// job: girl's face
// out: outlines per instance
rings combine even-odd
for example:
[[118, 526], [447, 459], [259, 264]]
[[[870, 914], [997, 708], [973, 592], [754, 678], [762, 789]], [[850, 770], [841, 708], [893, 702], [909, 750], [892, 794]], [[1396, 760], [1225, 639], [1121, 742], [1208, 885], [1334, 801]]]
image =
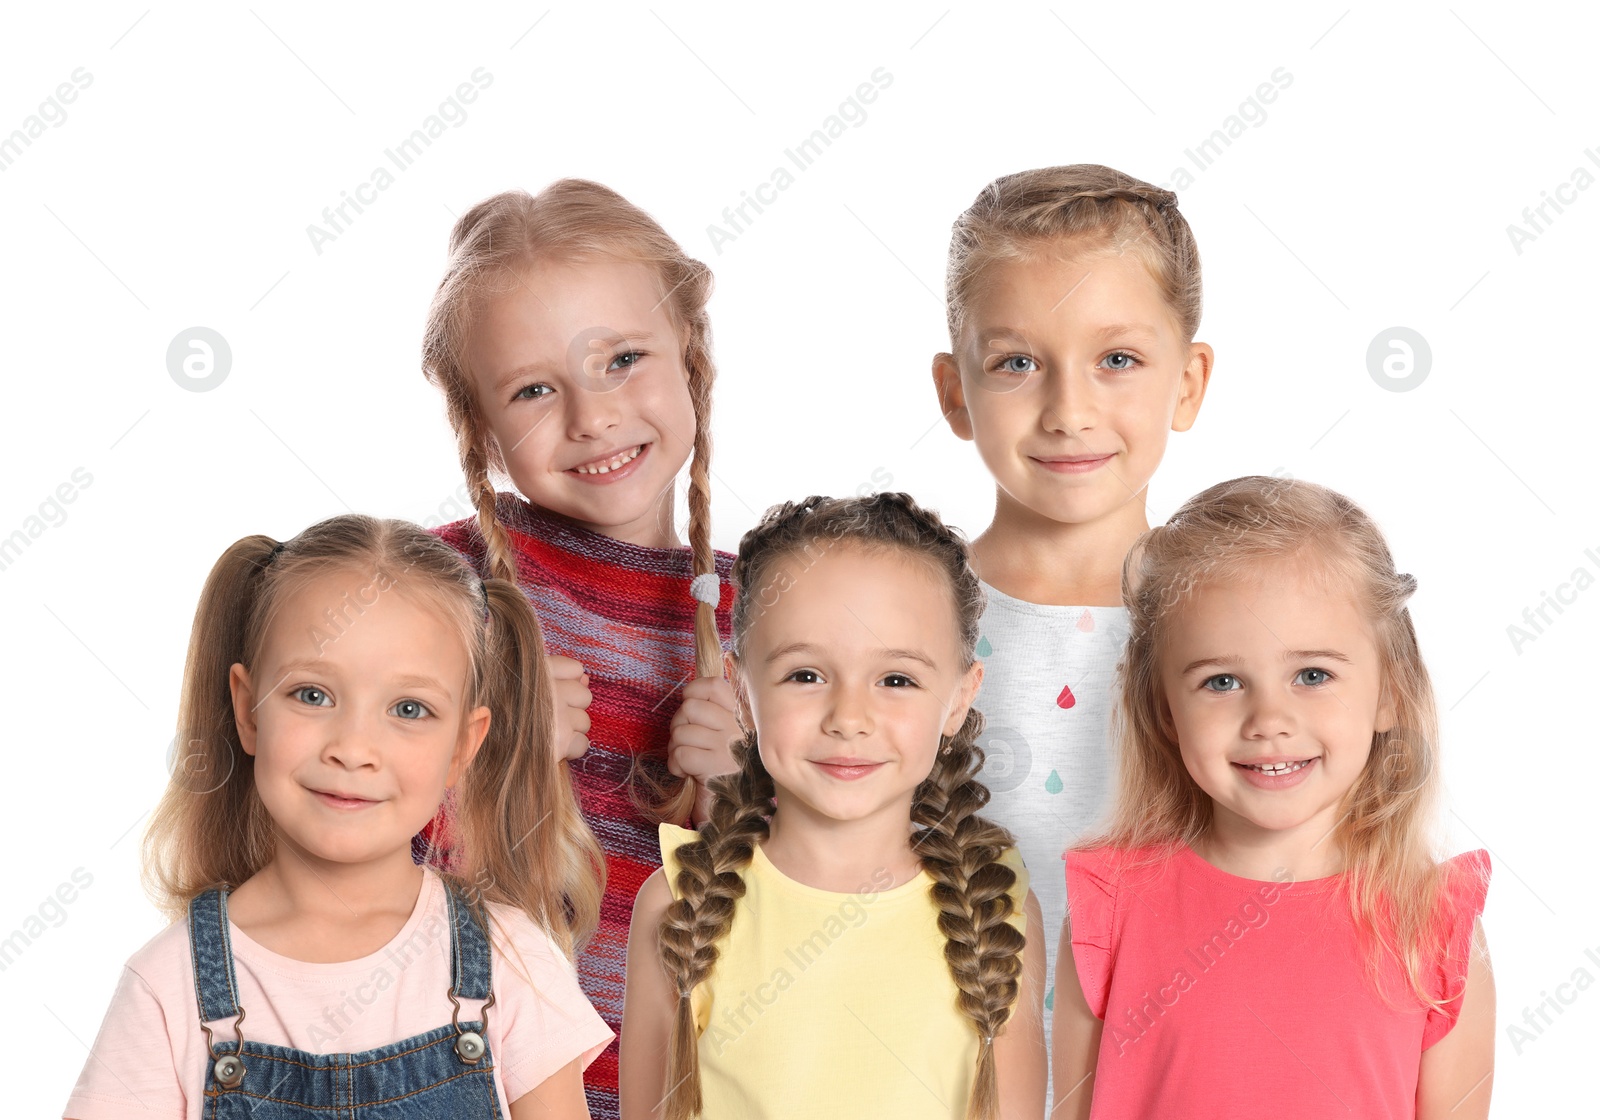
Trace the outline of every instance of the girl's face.
[[445, 792], [461, 776], [488, 731], [489, 710], [464, 706], [469, 663], [458, 632], [385, 575], [348, 570], [323, 574], [283, 603], [270, 627], [256, 667], [233, 664], [230, 675], [236, 719], [244, 751], [255, 758], [254, 781], [281, 839], [308, 860], [349, 865], [410, 857], [410, 840], [438, 810]]
[[1031, 258], [991, 264], [969, 309], [957, 353], [936, 356], [933, 375], [948, 422], [960, 438], [973, 440], [1004, 499], [1052, 522], [1090, 523], [1133, 503], [1142, 512], [1145, 488], [1163, 458], [1169, 431], [1187, 430], [1198, 411], [1210, 373], [1211, 347], [1186, 341], [1158, 286], [1136, 254], [1107, 252]]
[[1188, 595], [1171, 621], [1159, 668], [1171, 726], [1188, 772], [1215, 804], [1214, 827], [1218, 837], [1245, 840], [1296, 829], [1315, 842], [1326, 836], [1339, 821], [1343, 799], [1365, 768], [1375, 731], [1390, 730], [1396, 717], [1384, 693], [1382, 667], [1371, 628], [1350, 591], [1287, 559], [1270, 563], [1251, 580], [1202, 583]]
[[784, 557], [768, 568], [766, 587], [755, 592], [766, 607], [748, 629], [737, 669], [745, 724], [757, 728], [760, 756], [776, 785], [778, 808], [787, 820], [803, 817], [821, 821], [908, 820], [914, 790], [932, 771], [941, 736], [958, 730], [981, 682], [981, 663], [964, 668], [948, 583], [929, 563], [896, 551], [867, 550], [854, 542], [815, 542], [808, 554]]
[[600, 259], [568, 264], [551, 263], [521, 270], [517, 287], [489, 301], [477, 316], [465, 357], [481, 408], [515, 485], [532, 503], [612, 538], [657, 548], [679, 544], [673, 521], [673, 483], [692, 450], [696, 421], [679, 339], [654, 271], [639, 263]]

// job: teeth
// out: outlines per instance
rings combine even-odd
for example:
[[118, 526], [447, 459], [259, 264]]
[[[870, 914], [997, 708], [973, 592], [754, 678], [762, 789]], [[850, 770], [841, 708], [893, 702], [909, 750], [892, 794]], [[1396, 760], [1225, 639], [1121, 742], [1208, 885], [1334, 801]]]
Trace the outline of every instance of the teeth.
[[642, 450], [642, 445], [639, 445], [603, 464], [597, 465], [580, 466], [573, 469], [578, 473], [593, 474], [604, 474], [624, 466], [638, 456]]
[[1273, 775], [1279, 775], [1296, 771], [1308, 765], [1311, 760], [1300, 760], [1302, 761], [1267, 764], [1246, 764], [1248, 768], [1264, 774]]

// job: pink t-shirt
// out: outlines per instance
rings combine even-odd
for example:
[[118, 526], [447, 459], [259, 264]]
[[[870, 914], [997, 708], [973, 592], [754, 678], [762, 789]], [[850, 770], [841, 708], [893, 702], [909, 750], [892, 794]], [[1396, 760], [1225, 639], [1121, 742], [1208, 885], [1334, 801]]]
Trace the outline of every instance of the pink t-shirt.
[[[337, 963], [306, 963], [265, 949], [229, 922], [246, 1040], [318, 1053], [351, 1053], [376, 1048], [450, 1024], [450, 939], [445, 890], [437, 875], [427, 869], [413, 914], [389, 945], [367, 957]], [[96, 1041], [63, 1115], [81, 1120], [125, 1120], [130, 1116], [200, 1120], [209, 1055], [199, 1022], [187, 923], [179, 920], [157, 935], [128, 961]], [[496, 1063], [495, 1081], [503, 1116], [510, 1104], [576, 1058], [587, 1066], [614, 1037], [579, 989], [574, 968], [551, 938], [516, 909], [490, 903], [494, 1006], [489, 1010], [487, 1039]], [[232, 1018], [210, 1023], [219, 1044], [234, 1041]], [[462, 999], [460, 1019], [478, 1019], [482, 1002]]]
[[1092, 1117], [1221, 1119], [1414, 1118], [1421, 1053], [1449, 1032], [1460, 1012], [1474, 921], [1484, 905], [1490, 868], [1487, 852], [1459, 855], [1447, 864], [1439, 914], [1449, 945], [1441, 959], [1426, 961], [1425, 985], [1444, 1010], [1429, 1009], [1411, 994], [1399, 962], [1391, 961], [1382, 975], [1389, 1003], [1371, 981], [1341, 876], [1299, 882], [1250, 880], [1225, 873], [1184, 846], [1168, 858], [1111, 849], [1067, 853], [1066, 877], [1073, 958], [1089, 1008], [1104, 1024], [1093, 1084]]

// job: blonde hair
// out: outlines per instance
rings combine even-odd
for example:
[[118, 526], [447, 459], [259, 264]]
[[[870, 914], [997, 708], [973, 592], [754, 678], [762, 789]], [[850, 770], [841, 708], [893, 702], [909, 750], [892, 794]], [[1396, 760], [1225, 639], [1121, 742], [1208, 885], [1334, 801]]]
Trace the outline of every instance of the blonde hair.
[[1079, 846], [1167, 850], [1199, 842], [1211, 828], [1213, 804], [1182, 762], [1178, 744], [1167, 729], [1160, 661], [1169, 623], [1189, 595], [1211, 582], [1253, 577], [1269, 561], [1306, 563], [1333, 588], [1346, 588], [1370, 625], [1379, 657], [1383, 695], [1396, 715], [1392, 729], [1374, 732], [1366, 767], [1344, 799], [1342, 815], [1329, 838], [1342, 855], [1352, 916], [1368, 947], [1369, 970], [1379, 986], [1385, 960], [1398, 960], [1413, 991], [1429, 1005], [1438, 1005], [1425, 985], [1425, 962], [1444, 948], [1434, 917], [1443, 889], [1432, 828], [1441, 785], [1438, 769], [1438, 720], [1433, 690], [1406, 604], [1417, 583], [1411, 575], [1397, 572], [1389, 548], [1374, 522], [1348, 498], [1313, 483], [1254, 475], [1220, 483], [1187, 500], [1166, 524], [1145, 532], [1125, 559], [1122, 594], [1132, 625], [1124, 656], [1117, 733], [1121, 775], [1108, 834]]
[[[462, 215], [451, 231], [447, 269], [431, 303], [421, 351], [426, 378], [443, 392], [493, 576], [519, 584], [516, 553], [498, 515], [490, 470], [507, 471], [502, 452], [492, 437], [465, 358], [469, 338], [486, 299], [501, 290], [519, 266], [603, 259], [640, 263], [652, 269], [680, 342], [696, 422], [688, 485], [689, 535], [693, 572], [716, 574], [710, 527], [711, 404], [715, 376], [707, 305], [713, 284], [710, 268], [689, 256], [647, 213], [600, 183], [563, 178], [534, 196], [520, 190], [506, 191], [479, 202]], [[639, 809], [662, 821], [686, 820], [695, 797], [692, 782], [665, 774], [664, 767], [646, 768], [635, 755], [628, 787]], [[713, 606], [700, 601], [694, 614], [697, 675], [720, 676], [722, 650]]]
[[[255, 667], [277, 614], [315, 578], [344, 570], [370, 580], [376, 591], [398, 590], [438, 613], [459, 634], [470, 661], [466, 710], [485, 704], [493, 714], [483, 745], [447, 801], [443, 823], [454, 841], [447, 861], [436, 845], [427, 855], [445, 879], [460, 888], [481, 915], [484, 900], [516, 906], [549, 931], [570, 954], [583, 945], [597, 924], [604, 867], [600, 849], [578, 810], [568, 776], [550, 744], [553, 702], [537, 618], [521, 589], [500, 579], [481, 581], [449, 544], [413, 524], [358, 515], [342, 515], [317, 523], [283, 544], [261, 534], [242, 538], [222, 553], [205, 582], [191, 632], [180, 704], [179, 758], [145, 836], [145, 880], [154, 900], [170, 917], [180, 917], [193, 897], [212, 886], [241, 884], [268, 864], [275, 852], [275, 827], [254, 785], [254, 758], [241, 750], [229, 682], [232, 664]], [[365, 588], [328, 620], [340, 633], [369, 602]]]
[[1131, 251], [1144, 263], [1174, 315], [1186, 342], [1192, 342], [1199, 325], [1202, 304], [1201, 261], [1192, 231], [1178, 208], [1176, 195], [1112, 168], [1092, 163], [1028, 170], [996, 178], [954, 222], [947, 266], [947, 319], [953, 348], [958, 347], [966, 316], [990, 266], [996, 262], [1032, 259], [1068, 241], [1072, 250]]
[[[1014, 843], [1009, 831], [977, 815], [991, 796], [976, 778], [985, 757], [976, 742], [984, 721], [974, 706], [955, 735], [943, 737], [933, 770], [915, 791], [911, 815], [913, 847], [934, 883], [932, 894], [961, 1011], [979, 1037], [979, 1053], [967, 1115], [972, 1120], [993, 1120], [999, 1114], [992, 1041], [1011, 1017], [1019, 992], [1025, 936], [1009, 924], [1016, 874], [999, 859]], [[696, 1033], [691, 1008], [691, 991], [711, 974], [718, 956], [718, 943], [731, 929], [735, 901], [745, 893], [742, 873], [769, 832], [775, 786], [760, 757], [754, 729], [733, 749], [739, 770], [711, 781], [714, 798], [711, 820], [700, 827], [699, 838], [677, 848], [676, 900], [668, 907], [658, 934], [661, 959], [678, 997], [668, 1056], [665, 1120], [688, 1120], [702, 1109]], [[881, 493], [869, 498], [812, 498], [771, 508], [758, 526], [744, 535], [735, 565], [734, 650], [738, 657], [753, 620], [763, 609], [767, 572], [781, 559], [846, 540], [856, 547], [913, 556], [928, 562], [948, 580], [964, 666], [972, 666], [984, 598], [965, 541], [903, 493]]]

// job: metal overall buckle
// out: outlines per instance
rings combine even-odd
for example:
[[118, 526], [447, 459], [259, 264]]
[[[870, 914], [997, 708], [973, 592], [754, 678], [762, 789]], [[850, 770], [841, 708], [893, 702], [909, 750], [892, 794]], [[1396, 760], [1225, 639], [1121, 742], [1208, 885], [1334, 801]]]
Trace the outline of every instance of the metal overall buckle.
[[[453, 1006], [452, 1025], [458, 1034], [453, 1048], [465, 1064], [474, 1065], [481, 1060], [487, 1051], [487, 1047], [483, 1034], [476, 1031], [462, 1029], [459, 1022], [460, 1004], [453, 986], [447, 994]], [[487, 1011], [495, 1002], [495, 995], [491, 989], [489, 997], [480, 1010], [480, 1018], [483, 1030], [487, 1030]]]
[[246, 1013], [242, 1007], [234, 1023], [236, 1038], [236, 1052], [219, 1054], [214, 1045], [213, 1033], [207, 1024], [202, 1023], [202, 1029], [205, 1034], [208, 1051], [214, 1059], [213, 1073], [217, 1081], [225, 1089], [235, 1089], [241, 1084], [246, 1072], [246, 1067], [242, 1057], [242, 1024]]

